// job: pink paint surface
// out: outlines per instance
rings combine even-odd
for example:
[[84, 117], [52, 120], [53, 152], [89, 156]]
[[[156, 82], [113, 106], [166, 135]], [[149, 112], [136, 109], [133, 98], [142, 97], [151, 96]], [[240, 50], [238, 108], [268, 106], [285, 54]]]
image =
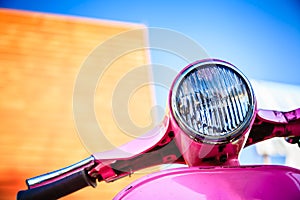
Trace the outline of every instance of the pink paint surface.
[[121, 199], [125, 200], [142, 199], [146, 200], [161, 199], [171, 199], [175, 200], [190, 199], [198, 199], [202, 200], [219, 199], [229, 200], [236, 199], [276, 199], [280, 200], [284, 199], [295, 200], [300, 200], [300, 170], [295, 169], [283, 166], [245, 166], [243, 167], [228, 167], [224, 168], [220, 167], [203, 168], [195, 167], [171, 169], [148, 175], [134, 182], [121, 191], [114, 199], [117, 200]]

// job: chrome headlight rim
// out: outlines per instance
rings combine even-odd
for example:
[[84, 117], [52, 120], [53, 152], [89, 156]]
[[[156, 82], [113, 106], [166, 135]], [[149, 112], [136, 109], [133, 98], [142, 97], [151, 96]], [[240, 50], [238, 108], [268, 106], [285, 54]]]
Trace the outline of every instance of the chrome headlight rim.
[[[236, 140], [245, 134], [250, 127], [254, 120], [255, 113], [256, 107], [256, 100], [254, 92], [250, 82], [244, 74], [236, 67], [230, 63], [222, 60], [214, 59], [207, 59], [203, 60], [199, 60], [190, 64], [181, 71], [177, 76], [172, 84], [169, 96], [169, 101], [170, 113], [175, 120], [176, 124], [182, 129], [184, 133], [188, 135], [191, 139], [197, 142], [205, 143], [210, 144], [226, 144], [232, 142]], [[187, 124], [185, 122], [180, 115], [176, 105], [176, 97], [177, 91], [181, 83], [185, 78], [190, 73], [197, 68], [211, 67], [212, 66], [220, 66], [224, 68], [227, 68], [233, 72], [242, 79], [246, 86], [247, 92], [249, 96], [249, 109], [244, 119], [237, 128], [233, 130], [229, 133], [225, 135], [213, 136], [202, 134], [197, 132], [193, 129]]]

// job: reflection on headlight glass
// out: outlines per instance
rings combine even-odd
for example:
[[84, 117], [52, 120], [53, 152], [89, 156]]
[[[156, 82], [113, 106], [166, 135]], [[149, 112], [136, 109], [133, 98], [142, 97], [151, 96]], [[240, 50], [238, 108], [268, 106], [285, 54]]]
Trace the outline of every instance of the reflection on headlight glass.
[[184, 77], [179, 84], [176, 91], [175, 103], [177, 115], [186, 126], [201, 135], [212, 136], [212, 137], [225, 136], [238, 127], [244, 120], [250, 108], [250, 101], [246, 83], [244, 82], [243, 78], [236, 74], [233, 70], [217, 65], [212, 65], [208, 67], [195, 68]]

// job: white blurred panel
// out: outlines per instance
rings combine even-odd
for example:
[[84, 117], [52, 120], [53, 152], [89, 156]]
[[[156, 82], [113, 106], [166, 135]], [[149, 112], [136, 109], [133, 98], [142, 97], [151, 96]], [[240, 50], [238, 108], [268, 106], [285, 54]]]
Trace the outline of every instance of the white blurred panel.
[[250, 81], [253, 87], [253, 89], [257, 99], [257, 104], [259, 109], [277, 110], [280, 111], [289, 111], [298, 108], [300, 108], [300, 86], [296, 85], [285, 84], [281, 83], [265, 81], [251, 79]]

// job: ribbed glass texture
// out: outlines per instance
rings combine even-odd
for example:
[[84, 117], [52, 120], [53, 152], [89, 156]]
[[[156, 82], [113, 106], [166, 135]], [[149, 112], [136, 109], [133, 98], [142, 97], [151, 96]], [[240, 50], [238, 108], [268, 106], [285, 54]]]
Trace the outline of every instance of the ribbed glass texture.
[[175, 103], [177, 115], [185, 126], [197, 133], [198, 135], [214, 137], [225, 137], [241, 125], [241, 124], [245, 119], [250, 107], [250, 94], [248, 94], [247, 86], [243, 78], [234, 72], [232, 69], [218, 65], [211, 65], [207, 67], [196, 68], [191, 71], [182, 79], [177, 88], [175, 99], [176, 99]]

